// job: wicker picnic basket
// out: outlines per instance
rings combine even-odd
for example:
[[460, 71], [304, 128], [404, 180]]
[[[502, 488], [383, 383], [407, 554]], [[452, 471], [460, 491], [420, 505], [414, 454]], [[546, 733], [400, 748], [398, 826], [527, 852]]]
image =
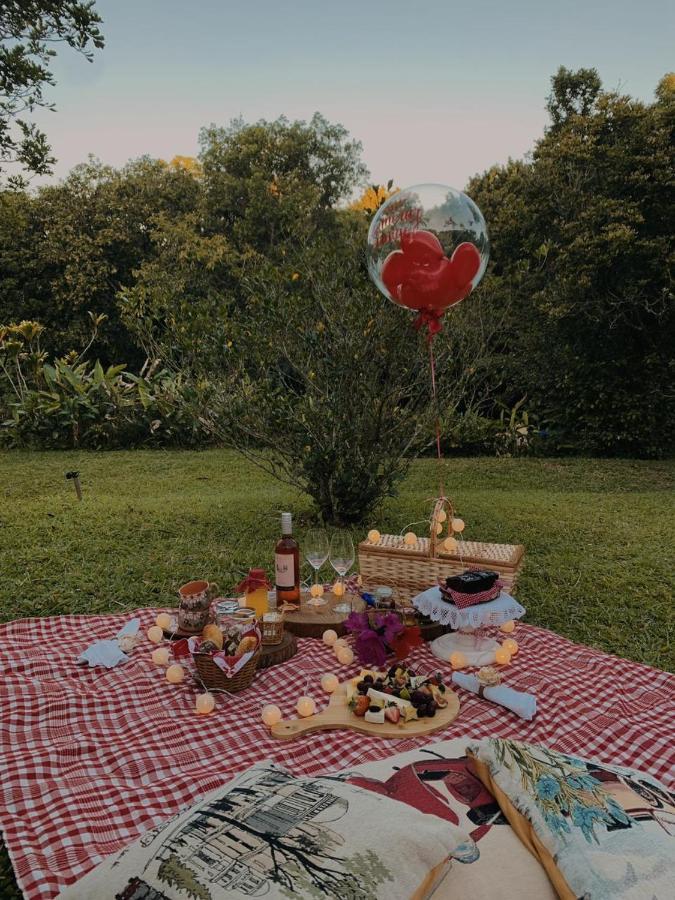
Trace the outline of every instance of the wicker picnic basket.
[[196, 652], [192, 654], [199, 677], [207, 689], [232, 693], [240, 692], [250, 686], [255, 676], [262, 645], [260, 645], [254, 654], [238, 672], [231, 678], [216, 665], [210, 653], [202, 653]]
[[394, 587], [402, 599], [408, 599], [452, 575], [459, 574], [470, 568], [483, 568], [498, 572], [506, 590], [511, 594], [515, 592], [517, 579], [522, 567], [525, 548], [521, 545], [502, 544], [460, 540], [457, 553], [444, 550], [441, 534], [444, 522], [449, 523], [453, 516], [453, 506], [448, 498], [439, 498], [435, 504], [431, 521], [429, 538], [421, 537], [412, 545], [406, 544], [402, 535], [382, 534], [377, 542], [364, 540], [358, 545], [360, 575], [364, 584], [370, 587], [380, 584]]

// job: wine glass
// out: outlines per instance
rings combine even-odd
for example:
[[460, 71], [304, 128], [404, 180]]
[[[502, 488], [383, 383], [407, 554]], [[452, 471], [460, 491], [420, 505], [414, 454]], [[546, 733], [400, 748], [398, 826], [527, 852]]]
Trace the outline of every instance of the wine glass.
[[[329, 552], [328, 538], [325, 530], [320, 528], [315, 528], [308, 531], [305, 536], [304, 541], [304, 554], [307, 561], [314, 571], [313, 584], [318, 584], [318, 572], [328, 558]], [[322, 605], [327, 601], [322, 597], [310, 597], [309, 603], [312, 605]]]
[[[329, 552], [330, 563], [333, 568], [340, 577], [340, 582], [344, 588], [344, 577], [354, 563], [354, 545], [350, 534], [346, 531], [336, 531], [331, 538]], [[336, 612], [347, 613], [351, 612], [351, 602], [343, 600], [333, 608]]]

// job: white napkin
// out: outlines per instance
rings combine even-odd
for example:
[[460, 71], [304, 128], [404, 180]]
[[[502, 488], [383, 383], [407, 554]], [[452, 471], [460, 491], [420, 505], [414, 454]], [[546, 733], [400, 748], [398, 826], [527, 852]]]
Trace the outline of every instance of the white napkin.
[[119, 639], [128, 636], [132, 637], [136, 635], [140, 626], [140, 619], [134, 618], [125, 624], [114, 639], [98, 640], [87, 647], [78, 658], [78, 664], [89, 664], [90, 667], [101, 666], [112, 668], [129, 660], [129, 656], [124, 653], [120, 647]]
[[[485, 687], [483, 693], [484, 698], [502, 706], [512, 711], [527, 721], [532, 720], [536, 714], [536, 697], [531, 694], [517, 691], [504, 685], [498, 685], [490, 687]], [[477, 694], [481, 685], [477, 677], [459, 672], [453, 672], [452, 681], [459, 686], [465, 689]]]

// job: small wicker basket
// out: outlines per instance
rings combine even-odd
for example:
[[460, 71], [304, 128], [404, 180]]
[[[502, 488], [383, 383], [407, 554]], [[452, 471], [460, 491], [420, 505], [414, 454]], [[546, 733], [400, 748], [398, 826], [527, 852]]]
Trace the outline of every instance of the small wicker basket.
[[210, 690], [234, 693], [244, 690], [250, 686], [255, 676], [260, 654], [260, 647], [247, 662], [233, 677], [229, 677], [218, 667], [209, 653], [193, 653], [193, 658], [200, 679], [206, 688]]
[[364, 540], [358, 546], [360, 574], [365, 585], [372, 586], [382, 584], [395, 588], [400, 601], [406, 601], [422, 591], [444, 580], [449, 576], [459, 574], [469, 568], [477, 566], [497, 571], [507, 591], [513, 595], [523, 562], [525, 548], [521, 545], [486, 543], [471, 541], [460, 541], [460, 551], [456, 553], [446, 551], [443, 546], [443, 540], [439, 535], [443, 525], [441, 513], [445, 513], [444, 521], [450, 522], [453, 515], [453, 506], [447, 498], [441, 498], [436, 501], [432, 516], [429, 538], [419, 538], [415, 544], [407, 545], [401, 535], [382, 534], [377, 542]]

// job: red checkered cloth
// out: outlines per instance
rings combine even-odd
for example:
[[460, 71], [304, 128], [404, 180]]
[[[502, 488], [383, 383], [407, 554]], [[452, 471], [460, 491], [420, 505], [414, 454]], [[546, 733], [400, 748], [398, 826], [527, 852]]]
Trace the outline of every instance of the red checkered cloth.
[[[378, 759], [434, 741], [462, 736], [498, 736], [543, 743], [564, 752], [644, 769], [671, 786], [675, 786], [675, 676], [574, 644], [548, 631], [521, 624], [515, 634], [521, 649], [505, 673], [505, 681], [514, 688], [536, 694], [539, 712], [532, 723], [462, 690], [459, 719], [435, 736], [395, 741], [345, 731], [317, 732], [289, 742], [272, 739], [259, 716], [266, 702], [278, 703], [286, 717], [293, 717], [297, 697], [312, 693], [322, 708], [328, 700], [318, 685], [321, 673], [338, 670], [341, 677], [352, 676], [359, 668], [338, 669], [332, 651], [317, 640], [299, 640], [299, 655], [284, 664], [262, 671], [250, 689], [232, 697], [218, 696], [216, 714], [200, 717], [193, 711], [196, 686], [188, 679], [179, 686], [169, 685], [149, 658], [153, 645], [143, 642], [126, 665], [110, 670], [77, 667], [74, 660], [92, 639], [112, 637], [132, 615], [139, 615], [144, 630], [153, 623], [157, 611], [145, 609], [121, 616], [38, 618], [0, 625], [0, 823], [19, 884], [27, 898], [50, 898], [115, 851], [257, 761], [269, 758], [299, 774], [317, 774]], [[449, 682], [451, 671], [424, 647], [413, 650], [411, 662], [419, 672], [442, 670]]]
[[485, 591], [472, 594], [454, 590], [443, 585], [440, 586], [440, 591], [443, 598], [447, 601], [456, 605], [458, 609], [463, 609], [486, 602], [490, 602], [498, 597], [504, 585], [503, 581], [497, 580], [491, 588]]

